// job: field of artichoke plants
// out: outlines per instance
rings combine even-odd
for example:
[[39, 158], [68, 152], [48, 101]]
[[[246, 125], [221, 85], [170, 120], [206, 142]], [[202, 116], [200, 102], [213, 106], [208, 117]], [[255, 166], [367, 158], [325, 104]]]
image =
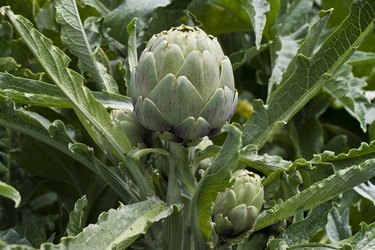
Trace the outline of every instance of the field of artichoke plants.
[[0, 249], [44, 250], [163, 249], [175, 250], [226, 249], [250, 250], [311, 249], [375, 249], [375, 0], [232, 0], [0, 0]]

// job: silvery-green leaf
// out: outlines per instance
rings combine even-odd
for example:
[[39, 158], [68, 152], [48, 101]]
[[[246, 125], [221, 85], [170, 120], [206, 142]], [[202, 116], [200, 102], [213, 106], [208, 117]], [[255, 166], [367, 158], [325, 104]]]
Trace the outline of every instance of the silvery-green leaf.
[[283, 220], [300, 212], [308, 210], [331, 199], [348, 190], [370, 179], [375, 176], [375, 159], [369, 159], [357, 165], [338, 171], [327, 178], [317, 182], [281, 203], [276, 205], [270, 209], [263, 211], [259, 216], [254, 230], [258, 230], [267, 226]]
[[358, 120], [363, 131], [366, 132], [366, 106], [370, 105], [370, 100], [366, 97], [364, 88], [367, 84], [363, 79], [355, 77], [352, 72], [352, 67], [346, 64], [338, 70], [326, 84], [324, 88], [328, 93], [334, 97], [336, 102], [344, 107], [348, 112], [351, 115]]
[[340, 247], [341, 247], [345, 245], [349, 245], [354, 249], [374, 249], [375, 247], [375, 223], [372, 223], [368, 225], [364, 224], [366, 223], [361, 223], [361, 227], [360, 231], [353, 236], [347, 239], [341, 241], [336, 244]]
[[34, 28], [31, 23], [26, 19], [20, 16], [14, 15], [12, 11], [6, 7], [2, 7], [1, 12], [6, 14], [25, 42], [51, 78], [60, 88], [73, 104], [73, 109], [92, 138], [96, 143], [107, 155], [112, 161], [121, 160], [135, 182], [141, 190], [141, 197], [144, 198], [154, 191], [151, 185], [146, 179], [139, 161], [125, 157], [126, 153], [132, 148], [131, 143], [129, 139], [118, 123], [113, 123], [108, 112], [92, 95], [89, 89], [83, 85], [83, 77], [76, 72], [68, 68], [70, 59], [59, 49], [51, 44], [53, 43]]
[[369, 144], [362, 142], [359, 148], [353, 148], [346, 153], [341, 153], [337, 155], [331, 151], [326, 151], [320, 154], [316, 154], [311, 161], [312, 164], [322, 164], [320, 163], [326, 164], [326, 163], [334, 165], [336, 170], [338, 170], [350, 167], [354, 165], [357, 165], [369, 159], [373, 159], [375, 156], [375, 141], [373, 141]]
[[105, 250], [114, 249], [125, 249], [131, 245], [137, 238], [146, 233], [149, 228], [155, 223], [169, 216], [175, 208], [172, 206], [168, 206], [162, 201], [154, 197], [148, 198], [148, 200], [128, 205], [120, 205], [120, 207], [116, 209], [111, 209], [107, 212], [102, 213], [99, 217], [97, 223], [88, 225], [83, 231], [75, 236], [62, 238], [60, 243], [56, 245], [46, 243], [42, 245], [42, 249], [59, 250], [101, 249]]
[[[371, 33], [374, 27], [375, 7], [374, 2], [370, 0], [353, 1], [350, 13], [343, 23], [328, 37], [317, 52], [310, 57], [308, 52], [304, 52], [296, 56], [290, 64], [283, 77], [278, 89], [272, 93], [266, 107], [258, 101], [254, 103], [254, 113], [244, 126], [243, 139], [245, 145], [252, 143], [261, 147], [272, 136], [283, 123], [285, 123], [309, 101], [327, 82], [331, 77], [350, 56], [361, 43], [366, 36]], [[360, 22], [358, 22], [358, 16], [360, 16]], [[311, 39], [317, 39], [311, 36]]]
[[[10, 74], [0, 72], [0, 93], [10, 98], [17, 103], [28, 104], [36, 106], [62, 108], [72, 108], [73, 106], [71, 102], [57, 86], [41, 81], [28, 78], [16, 77]], [[92, 95], [107, 109], [123, 109], [132, 110], [133, 106], [130, 98], [129, 97], [107, 92], [98, 92], [92, 91]]]
[[111, 93], [118, 93], [118, 86], [112, 77], [107, 73], [107, 69], [101, 63], [96, 60], [95, 55], [90, 44], [89, 43], [77, 9], [76, 2], [71, 0], [55, 0], [56, 14], [56, 20], [61, 26], [61, 38], [64, 44], [67, 45], [72, 54], [73, 54], [79, 58], [79, 65], [82, 70], [87, 73], [105, 90]]
[[375, 185], [368, 181], [367, 183], [363, 183], [355, 187], [354, 188], [355, 191], [363, 197], [373, 202], [375, 206]]
[[343, 212], [339, 213], [341, 212], [336, 208], [338, 207], [334, 207], [330, 213], [328, 215], [328, 221], [326, 227], [326, 231], [329, 238], [331, 242], [337, 242], [341, 240], [343, 240], [352, 236], [352, 233], [351, 228], [349, 224], [349, 210], [347, 207]]
[[242, 7], [246, 12], [251, 20], [251, 24], [255, 34], [255, 44], [257, 49], [260, 49], [260, 47], [262, 39], [263, 32], [266, 22], [266, 17], [265, 13], [267, 13], [270, 9], [269, 3], [265, 0], [241, 0]]
[[83, 228], [85, 222], [85, 218], [88, 216], [84, 214], [88, 212], [86, 210], [88, 203], [88, 199], [87, 201], [86, 196], [84, 196], [79, 199], [75, 203], [73, 211], [69, 213], [69, 221], [67, 227], [67, 232], [68, 236], [74, 236], [81, 232]]
[[75, 142], [68, 133], [64, 123], [58, 120], [52, 123], [42, 116], [36, 113], [25, 110], [21, 108], [16, 108], [13, 102], [7, 97], [0, 95], [0, 125], [7, 127], [26, 134], [56, 149], [81, 163], [101, 178], [116, 191], [116, 192], [125, 202], [130, 197], [136, 201], [138, 194], [132, 188], [127, 181], [124, 180], [117, 167], [107, 166], [94, 155], [93, 149], [82, 143]]

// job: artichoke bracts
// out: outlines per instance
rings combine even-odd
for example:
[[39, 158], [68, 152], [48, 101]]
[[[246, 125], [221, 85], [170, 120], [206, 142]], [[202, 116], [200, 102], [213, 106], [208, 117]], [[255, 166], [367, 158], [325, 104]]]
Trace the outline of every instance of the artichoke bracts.
[[141, 56], [130, 83], [130, 92], [138, 119], [142, 126], [150, 130], [162, 132], [167, 131], [184, 140], [194, 140], [213, 133], [219, 129], [233, 114], [237, 104], [238, 94], [234, 86], [234, 80], [232, 68], [230, 61], [224, 54], [216, 38], [208, 35], [202, 30], [196, 27], [190, 27], [182, 25], [182, 26], [165, 31], [153, 36], [149, 41]]
[[235, 238], [240, 236], [251, 230], [256, 220], [264, 201], [264, 192], [260, 177], [256, 174], [246, 170], [239, 170], [233, 173], [234, 181], [233, 186], [218, 194], [215, 203], [212, 214], [212, 219], [214, 223], [214, 228], [217, 234], [226, 238]]

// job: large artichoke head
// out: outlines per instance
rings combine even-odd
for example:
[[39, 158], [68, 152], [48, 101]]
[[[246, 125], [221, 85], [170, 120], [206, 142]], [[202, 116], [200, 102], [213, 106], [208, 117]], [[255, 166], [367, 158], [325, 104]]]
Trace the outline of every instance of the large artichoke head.
[[194, 140], [217, 131], [234, 113], [237, 103], [237, 91], [235, 90], [233, 73], [230, 61], [224, 54], [216, 38], [208, 35], [202, 30], [196, 27], [190, 27], [182, 25], [182, 26], [165, 31], [153, 36], [149, 41], [140, 57], [139, 62], [131, 79], [130, 92], [135, 108], [135, 112], [140, 123], [149, 130], [162, 132], [167, 131], [184, 140]]
[[239, 170], [233, 173], [234, 181], [233, 186], [218, 194], [215, 203], [212, 214], [212, 219], [214, 223], [214, 228], [217, 234], [229, 239], [232, 238], [238, 238], [250, 231], [254, 224], [262, 206], [264, 201], [264, 192], [260, 177], [256, 174], [246, 170]]

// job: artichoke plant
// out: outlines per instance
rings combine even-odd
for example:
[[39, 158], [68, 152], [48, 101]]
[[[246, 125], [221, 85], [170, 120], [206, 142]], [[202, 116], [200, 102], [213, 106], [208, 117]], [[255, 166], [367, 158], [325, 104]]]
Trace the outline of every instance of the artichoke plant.
[[247, 170], [239, 170], [233, 173], [234, 181], [233, 186], [218, 194], [214, 206], [212, 213], [212, 219], [214, 223], [214, 228], [217, 234], [226, 238], [237, 238], [249, 231], [253, 226], [263, 204], [264, 198], [264, 192], [260, 176]]
[[234, 85], [234, 77], [230, 60], [224, 54], [216, 38], [208, 35], [202, 30], [196, 27], [190, 27], [184, 25], [165, 31], [153, 36], [149, 41], [140, 57], [138, 65], [131, 77], [130, 92], [138, 119], [142, 126], [150, 130], [163, 132], [167, 131], [184, 140], [193, 140], [216, 132], [234, 113], [237, 103], [238, 95]]

